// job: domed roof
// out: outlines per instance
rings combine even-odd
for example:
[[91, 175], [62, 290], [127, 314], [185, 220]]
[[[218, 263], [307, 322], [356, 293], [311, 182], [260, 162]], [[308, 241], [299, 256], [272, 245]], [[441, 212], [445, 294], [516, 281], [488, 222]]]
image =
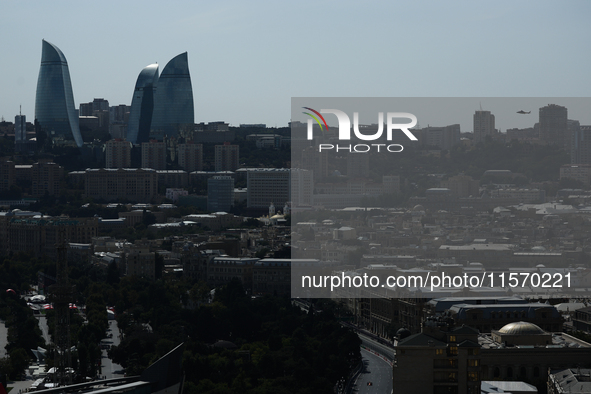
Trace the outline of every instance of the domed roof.
[[419, 205], [415, 205], [412, 210], [416, 212], [417, 211], [425, 211], [425, 209], [422, 205], [418, 204]]
[[510, 323], [502, 327], [499, 331], [501, 333], [511, 335], [534, 335], [545, 334], [545, 331], [538, 326], [532, 323], [520, 321], [521, 322], [516, 322]]
[[400, 340], [405, 338], [411, 335], [411, 333], [408, 329], [404, 328], [400, 328], [396, 333], [396, 334]]

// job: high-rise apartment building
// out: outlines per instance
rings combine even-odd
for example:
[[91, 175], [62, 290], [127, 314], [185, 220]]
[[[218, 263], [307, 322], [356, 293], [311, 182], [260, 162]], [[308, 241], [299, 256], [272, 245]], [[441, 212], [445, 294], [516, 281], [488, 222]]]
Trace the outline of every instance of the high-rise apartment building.
[[189, 173], [195, 171], [203, 171], [203, 145], [190, 142], [188, 143], [178, 144], [178, 162], [179, 166]]
[[164, 68], [158, 80], [158, 85], [154, 97], [154, 107], [150, 133], [150, 137], [159, 140], [163, 140], [164, 136], [175, 137], [182, 131], [191, 131], [194, 127], [194, 110], [193, 95], [189, 70], [187, 53], [185, 52], [173, 58]]
[[42, 40], [42, 57], [36, 93], [35, 112], [35, 118], [45, 136], [54, 142], [59, 143], [75, 142], [76, 146], [82, 147], [83, 141], [79, 127], [79, 120], [76, 112], [67, 60], [61, 50], [49, 42]]
[[154, 96], [158, 80], [158, 64], [150, 64], [141, 71], [137, 79], [133, 95], [128, 124], [126, 139], [134, 144], [146, 142], [149, 140], [150, 130], [154, 107]]
[[574, 129], [571, 138], [571, 164], [591, 164], [591, 126], [585, 125], [587, 126], [579, 126], [575, 131]]
[[15, 118], [15, 143], [26, 141], [26, 116], [24, 115], [16, 115]]
[[215, 145], [215, 171], [234, 171], [239, 168], [239, 145], [232, 145], [228, 143], [223, 144], [225, 145]]
[[215, 176], [208, 179], [208, 201], [207, 199], [208, 210], [213, 212], [224, 211], [229, 211], [233, 204], [234, 196], [234, 179], [229, 176]]
[[568, 112], [566, 107], [554, 104], [548, 104], [548, 105], [539, 109], [539, 126], [540, 140], [541, 140], [549, 144], [555, 144], [562, 148], [569, 148], [571, 140], [568, 131]]
[[150, 140], [152, 141], [142, 143], [141, 148], [142, 168], [151, 168], [157, 170], [166, 170], [166, 143], [155, 140]]
[[40, 197], [46, 194], [54, 196], [55, 195], [59, 195], [60, 191], [60, 185], [63, 174], [63, 168], [54, 162], [46, 161], [40, 161], [33, 164], [31, 169], [32, 173], [32, 185], [31, 194], [36, 197]]
[[21, 152], [25, 150], [27, 146], [26, 129], [26, 115], [15, 115], [15, 152]]
[[108, 141], [105, 145], [105, 155], [106, 159], [105, 168], [129, 168], [131, 165], [131, 143], [122, 139], [116, 139]]
[[12, 161], [5, 160], [0, 162], [0, 191], [8, 191], [15, 184], [16, 178], [15, 163]]
[[480, 110], [481, 111], [476, 111], [473, 117], [473, 121], [474, 143], [479, 143], [484, 142], [487, 136], [492, 136], [495, 131], [495, 117], [490, 111], [486, 111]]

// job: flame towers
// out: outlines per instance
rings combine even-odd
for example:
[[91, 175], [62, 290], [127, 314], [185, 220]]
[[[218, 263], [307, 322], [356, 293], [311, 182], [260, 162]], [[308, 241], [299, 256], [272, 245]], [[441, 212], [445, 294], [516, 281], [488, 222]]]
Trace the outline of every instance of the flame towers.
[[151, 125], [154, 106], [154, 95], [158, 81], [158, 64], [151, 64], [144, 68], [140, 73], [137, 79], [131, 105], [127, 134], [127, 140], [134, 144], [145, 142], [149, 140], [150, 129]]
[[41, 128], [53, 142], [65, 142], [73, 140], [78, 147], [82, 147], [83, 142], [79, 127], [79, 119], [76, 112], [67, 60], [61, 50], [49, 42], [42, 40], [42, 57], [36, 92], [35, 117]]
[[188, 128], [192, 128], [194, 124], [194, 109], [192, 87], [189, 73], [187, 52], [175, 56], [164, 68], [158, 80], [158, 84], [154, 98], [154, 105], [150, 136], [151, 138], [163, 140], [164, 136], [173, 137], [178, 136], [181, 131]]

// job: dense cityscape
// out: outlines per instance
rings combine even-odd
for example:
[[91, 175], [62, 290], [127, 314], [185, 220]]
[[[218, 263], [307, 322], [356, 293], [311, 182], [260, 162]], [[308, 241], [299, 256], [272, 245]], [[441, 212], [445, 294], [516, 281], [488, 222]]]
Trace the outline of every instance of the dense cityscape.
[[[365, 155], [345, 150], [318, 151], [317, 144], [335, 144], [336, 127], [309, 126], [317, 137], [305, 139], [306, 123], [294, 119], [284, 127], [268, 127], [264, 124], [196, 123], [188, 53], [180, 53], [162, 68], [152, 63], [139, 72], [130, 104], [111, 105], [105, 97], [75, 106], [67, 59], [57, 46], [43, 40], [33, 122], [22, 113], [0, 123], [0, 284], [0, 382], [5, 389], [50, 393], [104, 390], [111, 392], [256, 393], [376, 392], [383, 393], [536, 393], [591, 392], [591, 268], [589, 264], [591, 229], [591, 126], [569, 118], [568, 107], [553, 102], [539, 108], [514, 109], [517, 114], [531, 118], [531, 127], [498, 130], [493, 111], [473, 108], [473, 130], [462, 130], [460, 124], [418, 127], [411, 130], [417, 138], [394, 157], [382, 154]], [[491, 278], [487, 286], [392, 286], [360, 290], [323, 288], [310, 296], [294, 296], [293, 266], [350, 279], [370, 275], [386, 284], [389, 276], [426, 278], [443, 273]], [[519, 286], [494, 284], [490, 274], [535, 278], [569, 277], [569, 288], [543, 288], [533, 281]], [[375, 132], [376, 125], [366, 125], [363, 133]]]

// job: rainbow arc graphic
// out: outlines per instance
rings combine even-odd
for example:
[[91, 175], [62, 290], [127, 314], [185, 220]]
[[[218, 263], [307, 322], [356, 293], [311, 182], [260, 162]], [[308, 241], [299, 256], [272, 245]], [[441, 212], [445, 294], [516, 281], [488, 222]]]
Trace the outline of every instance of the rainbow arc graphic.
[[[321, 131], [323, 131], [323, 123], [326, 128], [327, 132], [328, 131], [328, 127], [326, 122], [323, 116], [317, 111], [311, 108], [307, 107], [301, 107], [303, 108], [310, 111], [314, 113], [314, 114], [307, 112], [302, 112], [305, 114], [311, 117], [317, 122], [320, 127]], [[318, 118], [318, 117], [322, 120], [322, 124]]]

